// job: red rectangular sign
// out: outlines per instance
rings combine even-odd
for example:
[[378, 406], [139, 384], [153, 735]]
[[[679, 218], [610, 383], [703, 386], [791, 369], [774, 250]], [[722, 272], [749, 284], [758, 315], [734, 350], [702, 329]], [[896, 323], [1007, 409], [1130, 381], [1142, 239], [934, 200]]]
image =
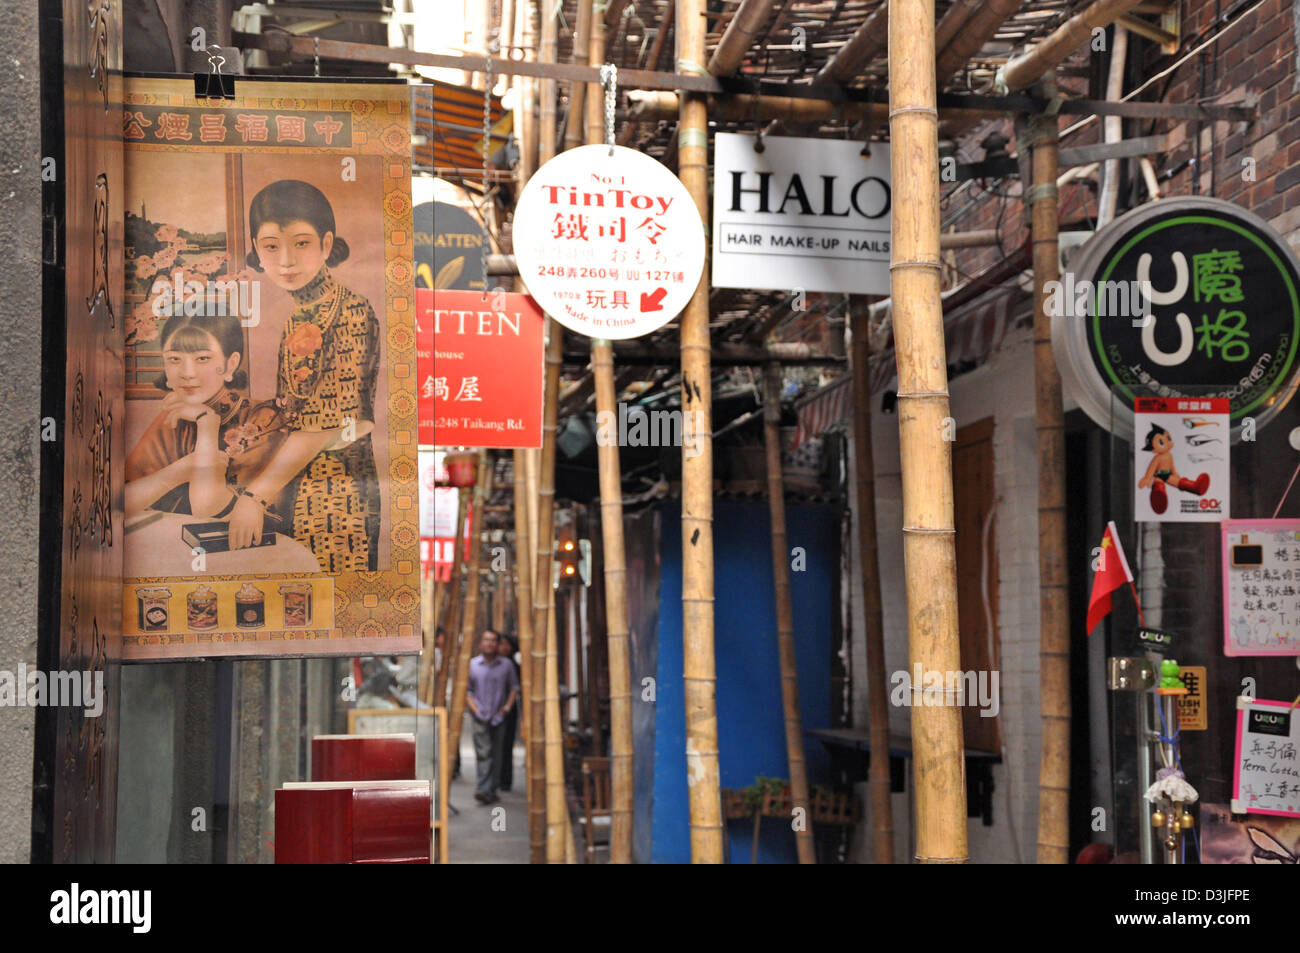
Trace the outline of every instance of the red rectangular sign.
[[419, 445], [500, 448], [536, 448], [541, 446], [543, 379], [543, 314], [530, 296], [516, 293], [416, 289], [419, 392]]

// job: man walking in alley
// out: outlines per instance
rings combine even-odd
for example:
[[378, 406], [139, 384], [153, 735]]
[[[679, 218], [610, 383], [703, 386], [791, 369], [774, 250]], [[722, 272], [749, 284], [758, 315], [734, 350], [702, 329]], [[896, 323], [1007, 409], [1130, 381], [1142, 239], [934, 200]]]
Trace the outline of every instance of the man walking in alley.
[[503, 758], [511, 756], [503, 750], [504, 720], [513, 708], [519, 693], [519, 683], [515, 666], [498, 656], [500, 637], [493, 629], [485, 629], [481, 638], [481, 654], [472, 659], [470, 664], [467, 700], [473, 719], [473, 738], [476, 760], [476, 800], [483, 804], [491, 804], [499, 800], [498, 793]]

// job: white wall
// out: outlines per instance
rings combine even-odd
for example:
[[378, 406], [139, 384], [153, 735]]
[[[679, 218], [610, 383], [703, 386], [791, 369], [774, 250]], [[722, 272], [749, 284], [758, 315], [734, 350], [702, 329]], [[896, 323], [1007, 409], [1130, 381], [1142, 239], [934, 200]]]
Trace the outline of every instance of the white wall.
[[[1034, 862], [1040, 737], [1037, 533], [1037, 476], [1032, 335], [1028, 327], [1010, 331], [1000, 350], [982, 368], [959, 377], [950, 383], [951, 413], [960, 428], [992, 415], [996, 491], [999, 496], [994, 531], [998, 562], [997, 588], [1001, 702], [999, 721], [1005, 751], [1003, 764], [994, 767], [993, 826], [985, 828], [978, 817], [968, 819], [970, 861], [978, 863], [1016, 862], [1012, 826], [1022, 862]], [[873, 399], [872, 430], [876, 485], [876, 510], [887, 672], [905, 670], [908, 656], [902, 548], [902, 509], [897, 416], [880, 412], [880, 396]], [[853, 656], [852, 660], [854, 728], [867, 730], [867, 688], [884, 681], [866, 670], [862, 625], [862, 596], [856, 551], [852, 580]], [[890, 732], [910, 732], [910, 709], [890, 706]], [[905, 819], [895, 815], [896, 828]]]

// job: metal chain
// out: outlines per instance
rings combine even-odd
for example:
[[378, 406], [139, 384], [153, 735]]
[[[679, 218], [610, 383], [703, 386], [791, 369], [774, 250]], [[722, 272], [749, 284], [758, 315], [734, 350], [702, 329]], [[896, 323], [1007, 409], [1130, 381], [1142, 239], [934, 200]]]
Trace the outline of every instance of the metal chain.
[[605, 144], [610, 147], [610, 153], [612, 157], [615, 143], [614, 131], [615, 121], [615, 111], [617, 99], [617, 66], [613, 64], [605, 64], [600, 67], [600, 77], [601, 83], [604, 88], [605, 126]]
[[482, 120], [483, 148], [482, 174], [484, 239], [481, 245], [480, 257], [483, 280], [483, 293], [486, 298], [488, 286], [488, 256], [490, 241], [490, 230], [488, 213], [490, 200], [489, 171], [489, 157], [491, 150], [491, 92], [493, 84], [491, 53], [498, 41], [494, 39], [489, 42], [489, 51], [485, 59], [485, 83]]
[[319, 50], [319, 36], [314, 36], [314, 77], [321, 77]]

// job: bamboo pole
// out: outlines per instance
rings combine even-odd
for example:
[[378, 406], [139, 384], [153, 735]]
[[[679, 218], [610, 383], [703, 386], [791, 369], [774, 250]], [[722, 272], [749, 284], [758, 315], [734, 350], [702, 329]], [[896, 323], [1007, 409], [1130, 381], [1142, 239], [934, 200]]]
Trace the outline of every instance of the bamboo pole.
[[[909, 669], [942, 673], [960, 671], [950, 442], [944, 439], [949, 410], [939, 279], [940, 275], [937, 126], [933, 0], [893, 0], [889, 21], [889, 66], [891, 154], [894, 195], [891, 281], [898, 376], [898, 408], [903, 499], [903, 532], [909, 639]], [[921, 686], [914, 685], [911, 709], [916, 809], [916, 858], [920, 863], [963, 863], [967, 861], [966, 805], [961, 712], [957, 706], [922, 704]]]
[[[585, 129], [585, 103], [586, 83], [575, 82], [570, 85], [570, 95], [569, 110], [566, 122], [564, 144], [565, 149], [571, 149], [583, 144]], [[574, 65], [581, 66], [588, 65], [590, 36], [592, 31], [593, 17], [593, 0], [578, 0], [577, 16], [573, 38], [572, 57]]]
[[1010, 92], [1025, 88], [1047, 74], [1078, 49], [1087, 45], [1094, 29], [1104, 28], [1136, 6], [1140, 0], [1094, 0], [1096, 1], [1069, 18], [1043, 40], [1025, 52], [1009, 60], [999, 72], [999, 77]]
[[[518, 76], [515, 80], [517, 93], [516, 120], [519, 129], [520, 155], [518, 170], [518, 186], [521, 190], [536, 169], [538, 135], [535, 115], [537, 83], [532, 77]], [[517, 44], [522, 48], [525, 61], [533, 61], [536, 57], [535, 49], [537, 38], [535, 34], [536, 0], [518, 0], [520, 7], [515, 31]], [[550, 0], [542, 0], [544, 4]]]
[[741, 0], [740, 6], [735, 10], [708, 64], [710, 74], [718, 76], [728, 76], [735, 72], [758, 34], [762, 32], [772, 15], [776, 6], [776, 0]]
[[546, 789], [546, 863], [551, 864], [564, 863], [567, 808], [564, 789], [562, 731], [559, 692], [556, 609], [553, 599], [547, 612], [547, 629], [545, 665], [545, 767]]
[[874, 484], [875, 480], [871, 425], [869, 312], [858, 300], [852, 310], [852, 365], [854, 396], [854, 461], [856, 480], [856, 513], [864, 610], [863, 628], [866, 654], [866, 678], [868, 682], [868, 717], [871, 754], [868, 785], [870, 790], [875, 863], [893, 864], [893, 834], [890, 771], [890, 745], [887, 701], [890, 681], [885, 658], [881, 589], [878, 559]]
[[[1040, 608], [1040, 670], [1042, 734], [1040, 767], [1037, 858], [1039, 863], [1068, 863], [1068, 826], [1070, 745], [1069, 640], [1065, 539], [1064, 434], [1061, 378], [1053, 356], [1047, 285], [1059, 278], [1057, 174], [1058, 119], [1055, 115], [1036, 117], [1030, 123], [1033, 184], [1025, 196], [1030, 205], [1035, 291], [1034, 337], [1037, 446], [1038, 450], [1038, 552]], [[1055, 94], [1053, 83], [1045, 83], [1045, 95]]]
[[854, 33], [827, 61], [813, 79], [813, 84], [833, 83], [842, 85], [850, 83], [857, 79], [862, 70], [884, 50], [887, 40], [888, 0], [882, 0], [879, 4]]
[[[458, 509], [450, 578], [446, 588], [449, 590], [446, 632], [447, 638], [443, 648], [442, 660], [435, 673], [432, 694], [428, 701], [436, 707], [446, 706], [446, 693], [449, 676], [458, 651], [460, 627], [459, 614], [462, 600], [461, 583], [465, 526], [467, 519], [468, 489], [460, 488], [457, 493]], [[476, 528], [480, 521], [480, 514], [476, 511], [474, 515], [474, 523]]]
[[[1003, 23], [1020, 8], [1023, 0], [984, 0], [964, 21], [959, 29], [954, 29], [951, 41], [934, 57], [929, 58], [936, 63], [938, 87], [942, 87], [994, 36]], [[927, 34], [932, 50], [935, 31], [932, 22]]]
[[802, 814], [802, 824], [795, 827], [797, 853], [800, 865], [816, 863], [808, 789], [803, 731], [798, 696], [798, 686], [788, 545], [781, 455], [780, 422], [781, 374], [779, 364], [772, 362], [764, 367], [764, 429], [771, 530], [771, 540], [782, 701], [793, 810]]
[[[530, 844], [530, 863], [546, 863], [546, 809], [544, 723], [545, 699], [545, 656], [548, 644], [547, 609], [553, 598], [551, 560], [553, 556], [553, 512], [554, 446], [560, 362], [562, 357], [562, 332], [559, 325], [548, 316], [545, 321], [548, 338], [546, 374], [544, 388], [543, 447], [529, 453], [529, 521], [533, 531], [534, 552], [532, 629], [534, 634], [531, 664], [533, 675], [529, 704], [529, 757], [528, 792]], [[553, 157], [557, 147], [556, 106], [557, 91], [555, 80], [543, 78], [538, 83], [540, 104], [538, 140], [538, 168]], [[558, 3], [548, 7], [550, 0], [542, 0], [540, 60], [543, 64], [556, 62], [557, 17], [561, 8]]]
[[437, 616], [438, 587], [431, 572], [427, 576], [422, 565], [420, 575], [422, 649], [418, 666], [417, 689], [417, 698], [424, 699], [430, 694], [436, 636]]
[[[609, 673], [611, 802], [610, 863], [631, 863], [633, 800], [633, 744], [629, 633], [626, 599], [626, 565], [623, 523], [621, 470], [617, 440], [597, 441], [603, 564], [605, 584], [606, 637]], [[616, 420], [617, 413], [612, 341], [595, 338], [591, 339], [591, 361], [598, 419]], [[601, 86], [594, 84], [588, 95], [587, 143], [604, 143], [604, 112]], [[605, 27], [599, 22], [591, 33], [591, 63], [603, 63], [605, 56]], [[592, 712], [597, 735], [599, 731], [600, 706], [597, 699]], [[588, 688], [594, 693], [594, 678], [588, 678]]]
[[515, 450], [514, 455], [514, 501], [516, 590], [518, 594], [517, 605], [517, 622], [520, 658], [520, 698], [518, 722], [521, 736], [525, 742], [525, 777], [528, 777], [528, 765], [531, 752], [527, 744], [530, 737], [527, 714], [532, 680], [531, 654], [533, 643], [532, 614], [532, 528], [529, 523], [527, 498], [528, 488], [527, 450]]
[[475, 646], [480, 584], [479, 573], [482, 549], [481, 540], [484, 528], [483, 511], [491, 475], [487, 449], [481, 449], [478, 454], [477, 477], [473, 492], [473, 520], [464, 609], [461, 625], [461, 637], [456, 659], [450, 704], [450, 739], [454, 750], [458, 750], [466, 701], [469, 665]]
[[935, 40], [936, 50], [941, 51], [945, 48], [970, 17], [981, 4], [981, 0], [956, 0], [937, 24]]
[[[685, 740], [688, 777], [691, 854], [693, 863], [721, 863], [723, 859], [723, 827], [720, 792], [714, 646], [714, 587], [712, 505], [711, 371], [708, 272], [705, 268], [695, 293], [680, 318], [683, 428], [682, 493], [682, 571]], [[709, 219], [707, 106], [702, 96], [685, 94], [681, 99], [678, 144], [679, 177], [696, 204], [706, 230]], [[677, 0], [678, 72], [703, 73], [706, 52], [703, 0]]]

